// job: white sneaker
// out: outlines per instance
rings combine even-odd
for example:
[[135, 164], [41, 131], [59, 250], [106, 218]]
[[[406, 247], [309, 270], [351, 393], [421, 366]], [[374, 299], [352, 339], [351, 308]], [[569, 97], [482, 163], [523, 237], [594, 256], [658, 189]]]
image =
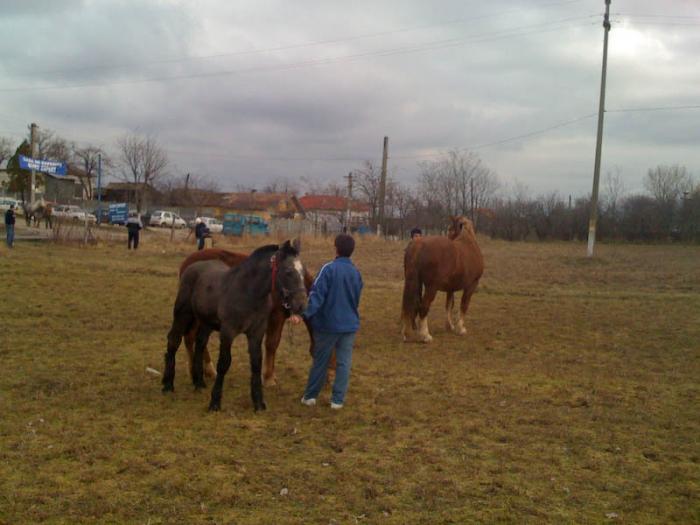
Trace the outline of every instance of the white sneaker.
[[332, 408], [330, 409], [338, 410], [343, 408], [343, 403], [339, 404], [331, 402], [330, 407]]
[[316, 399], [314, 398], [307, 399], [303, 397], [301, 398], [301, 402], [303, 405], [310, 406], [315, 406], [316, 404]]

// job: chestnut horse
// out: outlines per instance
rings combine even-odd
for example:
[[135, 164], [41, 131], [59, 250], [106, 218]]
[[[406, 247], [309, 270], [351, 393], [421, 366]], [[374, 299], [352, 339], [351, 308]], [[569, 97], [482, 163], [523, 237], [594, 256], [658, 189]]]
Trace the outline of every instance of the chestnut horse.
[[[265, 339], [265, 354], [263, 380], [266, 387], [276, 384], [275, 365], [276, 352], [281, 340], [284, 324], [289, 314], [278, 297], [273, 297], [273, 308], [269, 316]], [[215, 248], [193, 252], [182, 262], [179, 272], [180, 278], [187, 267], [196, 262], [210, 260], [220, 260], [230, 267], [237, 266], [247, 259], [248, 255]], [[195, 338], [197, 329], [196, 325], [184, 336], [185, 344], [188, 354], [190, 374], [192, 374]], [[205, 375], [210, 378], [216, 378], [216, 372], [208, 348], [204, 348], [204, 363]], [[304, 268], [304, 284], [308, 292], [313, 284], [314, 278], [310, 272]], [[314, 346], [313, 336], [310, 324], [305, 320], [310, 340], [309, 352], [313, 356]], [[335, 355], [333, 355], [329, 368], [329, 378], [335, 369]]]
[[[447, 237], [435, 236], [424, 237], [410, 242], [404, 255], [404, 268], [405, 278], [402, 307], [402, 335], [406, 341], [416, 328], [416, 317], [418, 317], [418, 339], [423, 342], [429, 342], [433, 339], [429, 332], [427, 316], [431, 305], [438, 291], [447, 292], [446, 308], [447, 312], [447, 329], [463, 336], [466, 332], [464, 321], [472, 295], [476, 289], [484, 268], [483, 259], [471, 221], [464, 217], [451, 217], [452, 222]], [[458, 321], [454, 323], [452, 313], [454, 302], [454, 293], [463, 290]]]

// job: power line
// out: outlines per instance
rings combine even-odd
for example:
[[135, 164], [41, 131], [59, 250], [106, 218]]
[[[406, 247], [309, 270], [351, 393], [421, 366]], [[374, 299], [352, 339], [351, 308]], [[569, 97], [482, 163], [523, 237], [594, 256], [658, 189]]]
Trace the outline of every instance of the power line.
[[686, 105], [684, 106], [678, 106], [656, 107], [629, 108], [613, 109], [609, 109], [604, 111], [611, 113], [634, 112], [664, 111], [683, 110], [687, 110], [700, 109], [700, 105]]
[[[325, 65], [375, 56], [390, 56], [425, 51], [429, 51], [468, 44], [509, 38], [526, 36], [571, 28], [572, 24], [558, 25], [565, 22], [582, 20], [596, 17], [597, 15], [578, 16], [544, 23], [518, 27], [494, 32], [478, 34], [465, 38], [440, 40], [418, 45], [408, 46], [353, 54], [324, 59], [310, 60], [294, 63], [270, 66], [262, 66], [232, 70], [227, 70], [203, 73], [175, 75], [109, 82], [89, 82], [77, 84], [28, 87], [0, 88], [0, 92], [20, 92], [58, 90], [91, 87], [100, 87], [130, 85], [157, 82], [199, 79], [246, 74], [250, 73], [282, 71], [312, 66]], [[543, 28], [530, 31], [525, 30], [538, 27]], [[590, 23], [583, 26], [596, 24]], [[541, 27], [555, 25], [552, 27]]]
[[[117, 69], [121, 69], [133, 66], [173, 63], [248, 55], [269, 53], [361, 40], [420, 30], [459, 24], [503, 16], [511, 12], [521, 11], [521, 8], [512, 8], [500, 12], [464, 18], [460, 18], [436, 23], [412, 26], [386, 31], [356, 35], [347, 37], [314, 41], [296, 44], [290, 44], [265, 48], [227, 52], [208, 55], [175, 57], [140, 61], [134, 61], [126, 63], [68, 68], [38, 72], [32, 72], [32, 76], [70, 72], [78, 72]], [[534, 5], [533, 7], [547, 7], [579, 3], [584, 0], [566, 0], [564, 1], [543, 3]]]

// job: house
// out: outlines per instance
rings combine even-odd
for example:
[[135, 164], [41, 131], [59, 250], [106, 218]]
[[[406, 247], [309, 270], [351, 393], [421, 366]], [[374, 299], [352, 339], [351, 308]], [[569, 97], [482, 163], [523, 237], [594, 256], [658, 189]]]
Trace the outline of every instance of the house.
[[[305, 211], [308, 219], [321, 226], [328, 231], [339, 231], [345, 223], [348, 209], [348, 200], [346, 197], [333, 195], [305, 195], [298, 199]], [[351, 228], [356, 228], [362, 225], [367, 225], [369, 221], [370, 211], [370, 207], [365, 203], [355, 200], [350, 201], [350, 224]]]
[[250, 192], [239, 192], [223, 194], [221, 203], [225, 207], [227, 212], [233, 212], [245, 215], [256, 215], [268, 221], [271, 219], [296, 219], [305, 217], [305, 210], [296, 196], [291, 193], [269, 193], [252, 191]]
[[121, 182], [111, 182], [101, 190], [103, 200], [111, 202], [122, 202], [131, 204], [142, 203], [141, 209], [147, 209], [149, 204], [158, 201], [160, 197], [160, 193], [153, 186], [143, 183]]

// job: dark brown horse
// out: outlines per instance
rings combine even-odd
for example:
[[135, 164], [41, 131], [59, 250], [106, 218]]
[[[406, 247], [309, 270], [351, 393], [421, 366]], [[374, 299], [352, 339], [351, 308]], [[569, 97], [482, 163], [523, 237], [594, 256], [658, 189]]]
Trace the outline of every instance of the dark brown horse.
[[273, 306], [272, 297], [278, 296], [284, 307], [292, 314], [299, 315], [307, 305], [307, 292], [304, 285], [303, 266], [299, 258], [300, 244], [297, 239], [293, 244], [288, 241], [281, 245], [270, 245], [259, 248], [237, 266], [230, 267], [220, 261], [212, 260], [193, 263], [182, 273], [178, 292], [173, 309], [173, 322], [169, 332], [162, 383], [164, 392], [173, 391], [175, 375], [175, 356], [184, 335], [192, 330], [193, 324], [198, 323], [192, 369], [192, 379], [196, 389], [205, 387], [203, 369], [203, 352], [212, 331], [220, 332], [220, 345], [216, 380], [211, 393], [210, 411], [220, 410], [224, 378], [231, 364], [231, 344], [240, 333], [247, 336], [251, 375], [250, 385], [253, 404], [256, 411], [265, 409], [262, 385], [262, 342]]
[[[423, 342], [429, 342], [433, 339], [429, 332], [427, 316], [431, 305], [438, 291], [447, 292], [446, 308], [447, 312], [447, 328], [461, 335], [466, 333], [464, 321], [472, 295], [476, 289], [484, 268], [483, 259], [471, 221], [461, 216], [452, 217], [448, 237], [430, 236], [411, 241], [406, 250], [404, 260], [405, 279], [402, 308], [402, 333], [405, 340], [409, 339], [415, 329], [418, 328], [418, 339]], [[463, 290], [460, 308], [460, 313], [457, 323], [453, 322], [452, 313], [454, 302], [454, 293]], [[416, 316], [419, 322], [416, 328]]]
[[[265, 338], [265, 354], [263, 378], [265, 386], [276, 385], [275, 364], [276, 351], [281, 341], [285, 321], [289, 316], [289, 312], [284, 306], [279, 296], [272, 297], [273, 305], [269, 318]], [[247, 254], [238, 253], [216, 248], [195, 251], [182, 262], [179, 272], [180, 277], [189, 266], [198, 261], [219, 260], [231, 268], [239, 265], [248, 258]], [[185, 334], [184, 339], [188, 354], [190, 375], [192, 373], [195, 339], [198, 326], [196, 322], [191, 330]], [[213, 379], [217, 376], [208, 348], [204, 348], [204, 372], [206, 376]], [[313, 275], [304, 268], [304, 284], [308, 293], [313, 283]], [[309, 333], [310, 345], [309, 352], [313, 356], [313, 335], [308, 321], [307, 328]]]

